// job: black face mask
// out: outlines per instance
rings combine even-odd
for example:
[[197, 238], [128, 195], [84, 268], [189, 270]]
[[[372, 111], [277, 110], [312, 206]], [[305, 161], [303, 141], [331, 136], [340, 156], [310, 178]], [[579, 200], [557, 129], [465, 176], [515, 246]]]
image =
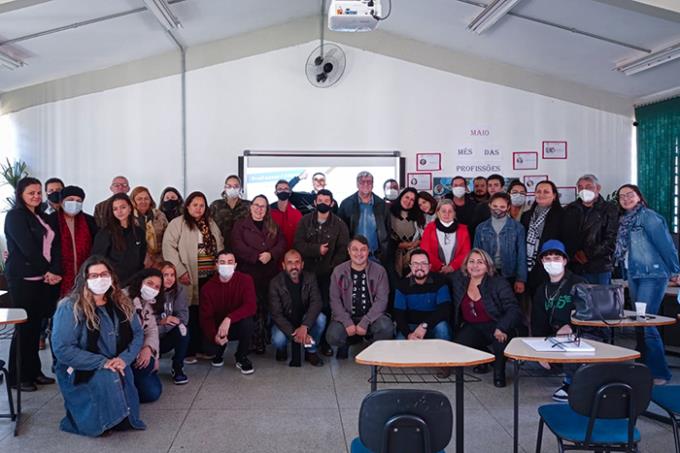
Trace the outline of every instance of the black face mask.
[[323, 214], [327, 213], [331, 210], [331, 206], [327, 204], [323, 203], [318, 203], [316, 206], [316, 208], [318, 212]]
[[61, 202], [61, 191], [56, 191], [47, 195], [47, 199], [51, 202], [57, 204]]
[[291, 195], [291, 193], [289, 192], [277, 192], [276, 194], [278, 199], [282, 201], [285, 201], [289, 199]]
[[179, 206], [179, 200], [176, 200], [172, 199], [170, 200], [162, 201], [161, 208], [164, 211], [171, 211], [175, 209]]

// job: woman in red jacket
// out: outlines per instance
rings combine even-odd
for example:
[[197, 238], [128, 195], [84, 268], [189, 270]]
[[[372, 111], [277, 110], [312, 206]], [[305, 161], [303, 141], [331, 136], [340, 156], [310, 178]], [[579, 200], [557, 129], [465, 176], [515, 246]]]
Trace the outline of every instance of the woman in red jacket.
[[470, 239], [467, 227], [457, 222], [453, 202], [448, 199], [441, 199], [437, 207], [436, 213], [437, 219], [426, 226], [421, 239], [420, 247], [428, 252], [430, 258], [431, 272], [449, 273], [458, 270], [461, 266], [465, 257], [471, 249]]

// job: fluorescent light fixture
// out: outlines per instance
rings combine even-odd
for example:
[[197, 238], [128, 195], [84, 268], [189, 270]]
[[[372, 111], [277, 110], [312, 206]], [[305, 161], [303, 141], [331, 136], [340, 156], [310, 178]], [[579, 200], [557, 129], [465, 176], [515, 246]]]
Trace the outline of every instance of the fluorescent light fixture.
[[168, 31], [182, 27], [182, 25], [178, 18], [174, 15], [166, 1], [167, 0], [143, 0], [147, 8], [156, 18], [161, 25]]
[[0, 51], [0, 67], [5, 68], [11, 70], [18, 69], [26, 64], [22, 61], [17, 59], [4, 52]]
[[615, 69], [627, 75], [632, 75], [666, 63], [676, 59], [680, 57], [680, 43], [678, 43], [659, 51], [655, 52], [639, 59], [617, 65]]
[[490, 4], [486, 6], [482, 12], [468, 25], [467, 29], [479, 34], [481, 34], [493, 26], [513, 8], [521, 0], [493, 0]]

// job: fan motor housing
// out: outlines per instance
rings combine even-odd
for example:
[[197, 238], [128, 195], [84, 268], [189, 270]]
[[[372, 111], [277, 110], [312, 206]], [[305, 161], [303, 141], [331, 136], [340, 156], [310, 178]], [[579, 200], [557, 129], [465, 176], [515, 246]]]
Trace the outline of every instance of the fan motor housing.
[[328, 16], [328, 26], [330, 30], [342, 32], [364, 32], [373, 30], [377, 27], [379, 20], [375, 17], [380, 17], [381, 13], [381, 0], [333, 0], [330, 6]]

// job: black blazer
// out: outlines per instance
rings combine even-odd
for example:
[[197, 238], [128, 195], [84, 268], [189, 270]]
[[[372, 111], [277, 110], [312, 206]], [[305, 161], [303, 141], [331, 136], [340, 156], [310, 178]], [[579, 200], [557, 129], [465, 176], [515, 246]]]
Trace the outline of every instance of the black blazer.
[[[505, 278], [498, 276], [487, 277], [482, 280], [479, 286], [480, 294], [486, 310], [489, 315], [496, 323], [496, 328], [508, 334], [521, 325], [522, 314], [513, 290]], [[454, 329], [463, 323], [460, 309], [461, 303], [466, 294], [470, 279], [459, 270], [447, 275], [451, 286], [452, 298], [454, 309]]]
[[[51, 245], [51, 261], [49, 262], [43, 257], [43, 238], [46, 231], [35, 215], [25, 207], [18, 205], [6, 214], [4, 231], [7, 242], [8, 256], [5, 273], [9, 280], [18, 280], [28, 277], [42, 276], [48, 271], [57, 275], [61, 275], [61, 264], [59, 236], [55, 230], [55, 237]], [[45, 223], [49, 223], [43, 213], [39, 214]]]
[[140, 270], [144, 268], [144, 261], [146, 253], [146, 243], [145, 232], [138, 226], [134, 224], [125, 229], [123, 234], [126, 247], [122, 250], [118, 250], [114, 247], [112, 234], [110, 229], [106, 228], [99, 230], [94, 239], [91, 254], [104, 256], [110, 261], [117, 275], [119, 281], [123, 286], [130, 277]]

